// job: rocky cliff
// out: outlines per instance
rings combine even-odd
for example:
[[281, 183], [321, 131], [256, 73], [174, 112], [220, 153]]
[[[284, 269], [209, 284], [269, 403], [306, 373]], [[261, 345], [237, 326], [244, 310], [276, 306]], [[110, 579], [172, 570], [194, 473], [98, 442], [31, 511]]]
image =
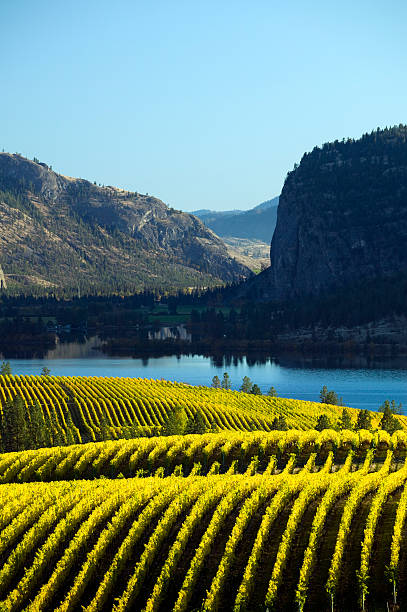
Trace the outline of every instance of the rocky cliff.
[[250, 275], [250, 271], [230, 257], [223, 242], [195, 217], [169, 208], [157, 198], [112, 187], [102, 187], [82, 179], [75, 179], [55, 173], [46, 164], [3, 152], [0, 156], [0, 260], [10, 289], [16, 290], [34, 287], [72, 292], [80, 286], [82, 291], [95, 292], [133, 291], [148, 288], [170, 288], [209, 285], [223, 281], [233, 281]]
[[5, 277], [2, 269], [0, 265], [0, 289], [7, 289], [7, 285]]
[[263, 298], [281, 300], [333, 291], [366, 280], [389, 277], [407, 271], [407, 125], [394, 128], [378, 130], [359, 139], [328, 143], [304, 155], [299, 165], [287, 176], [279, 202], [277, 221], [270, 252], [271, 266], [253, 282]]

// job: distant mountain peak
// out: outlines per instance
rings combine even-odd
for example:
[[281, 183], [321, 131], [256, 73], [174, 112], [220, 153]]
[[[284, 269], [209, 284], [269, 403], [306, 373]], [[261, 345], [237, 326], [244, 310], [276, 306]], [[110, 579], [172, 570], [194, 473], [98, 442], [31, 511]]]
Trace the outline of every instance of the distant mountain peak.
[[204, 210], [194, 212], [202, 221], [218, 235], [225, 238], [234, 238], [254, 240], [259, 240], [263, 242], [270, 243], [274, 230], [276, 222], [279, 197], [275, 197], [262, 203], [249, 210], [211, 211]]

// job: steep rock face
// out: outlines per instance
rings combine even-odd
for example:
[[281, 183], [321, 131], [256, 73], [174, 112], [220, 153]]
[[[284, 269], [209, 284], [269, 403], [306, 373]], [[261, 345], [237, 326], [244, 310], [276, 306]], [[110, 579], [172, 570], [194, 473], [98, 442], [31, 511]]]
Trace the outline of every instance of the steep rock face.
[[373, 132], [356, 141], [351, 140], [326, 144], [304, 155], [298, 167], [288, 174], [280, 198], [276, 227], [270, 250], [271, 266], [254, 281], [264, 297], [279, 300], [308, 295], [315, 295], [365, 280], [391, 276], [407, 270], [407, 126]]
[[0, 265], [0, 289], [6, 289], [7, 287], [7, 285], [5, 277], [2, 269]]
[[151, 196], [126, 191], [112, 187], [101, 187], [82, 179], [75, 179], [55, 173], [45, 164], [5, 153], [0, 155], [0, 258], [5, 274], [16, 283], [27, 282], [43, 286], [68, 287], [77, 286], [78, 280], [92, 290], [132, 290], [157, 287], [177, 287], [203, 285], [221, 281], [232, 281], [250, 275], [250, 271], [230, 257], [223, 242], [195, 217], [169, 208], [161, 201]]

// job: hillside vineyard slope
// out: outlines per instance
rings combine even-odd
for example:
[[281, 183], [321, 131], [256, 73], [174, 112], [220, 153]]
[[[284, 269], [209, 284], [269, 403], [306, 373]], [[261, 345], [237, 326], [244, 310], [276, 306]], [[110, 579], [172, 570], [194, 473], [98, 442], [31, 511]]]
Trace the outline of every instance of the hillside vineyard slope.
[[284, 300], [299, 296], [314, 295], [348, 286], [363, 280], [389, 277], [407, 271], [407, 126], [400, 126], [367, 134], [358, 140], [337, 141], [325, 144], [304, 155], [299, 165], [288, 173], [279, 202], [277, 223], [271, 246], [271, 267], [256, 279], [256, 284], [266, 298]]
[[45, 164], [26, 159], [16, 154], [1, 153], [0, 158], [0, 261], [10, 289], [22, 289], [28, 286], [56, 291], [77, 289], [79, 283], [88, 292], [134, 291], [145, 288], [202, 286], [227, 281], [234, 281], [250, 275], [250, 271], [230, 257], [222, 241], [192, 215], [174, 210], [154, 197], [107, 186], [99, 186], [86, 180], [67, 177], [56, 173]]
[[270, 609], [279, 612], [314, 610], [405, 610], [406, 585], [404, 581], [406, 544], [404, 536], [407, 469], [405, 459], [388, 450], [379, 457], [369, 450], [360, 458], [350, 449], [339, 464], [335, 463], [332, 451], [320, 456], [314, 452], [305, 457], [292, 457], [276, 466], [276, 457], [272, 457], [265, 471], [258, 473], [254, 461], [243, 474], [236, 474], [233, 468], [224, 474], [210, 473], [203, 477], [195, 471], [185, 478], [180, 469], [166, 478], [160, 470], [152, 477], [106, 478], [75, 481], [19, 483], [11, 481], [0, 485], [0, 546], [3, 562], [0, 572], [0, 608], [11, 612], [48, 610], [93, 612], [102, 611], [188, 612], [194, 610], [239, 612]]

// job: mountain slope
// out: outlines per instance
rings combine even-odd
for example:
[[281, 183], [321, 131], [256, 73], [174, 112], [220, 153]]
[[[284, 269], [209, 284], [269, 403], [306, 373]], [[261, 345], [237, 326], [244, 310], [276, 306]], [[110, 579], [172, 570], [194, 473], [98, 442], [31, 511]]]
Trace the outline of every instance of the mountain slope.
[[101, 187], [82, 179], [75, 179], [55, 173], [45, 164], [28, 160], [18, 155], [2, 153], [0, 157], [0, 261], [10, 291], [51, 289], [57, 292], [71, 292], [80, 290], [95, 293], [125, 292], [150, 288], [172, 288], [205, 285], [234, 280], [250, 275], [249, 270], [230, 257], [224, 244], [194, 216], [171, 209], [156, 198], [111, 187]]
[[260, 204], [249, 211], [224, 211], [220, 212], [210, 211], [196, 211], [192, 213], [201, 218], [204, 223], [218, 235], [222, 237], [231, 237], [258, 240], [269, 243], [272, 238], [277, 217], [277, 209], [279, 198], [277, 197]]
[[389, 129], [378, 130], [359, 139], [325, 144], [304, 155], [298, 167], [288, 174], [281, 194], [276, 227], [271, 246], [271, 266], [253, 282], [262, 296], [276, 300], [284, 300], [299, 296], [316, 295], [337, 291], [344, 287], [349, 288], [363, 281], [388, 278], [407, 271], [407, 125]]

